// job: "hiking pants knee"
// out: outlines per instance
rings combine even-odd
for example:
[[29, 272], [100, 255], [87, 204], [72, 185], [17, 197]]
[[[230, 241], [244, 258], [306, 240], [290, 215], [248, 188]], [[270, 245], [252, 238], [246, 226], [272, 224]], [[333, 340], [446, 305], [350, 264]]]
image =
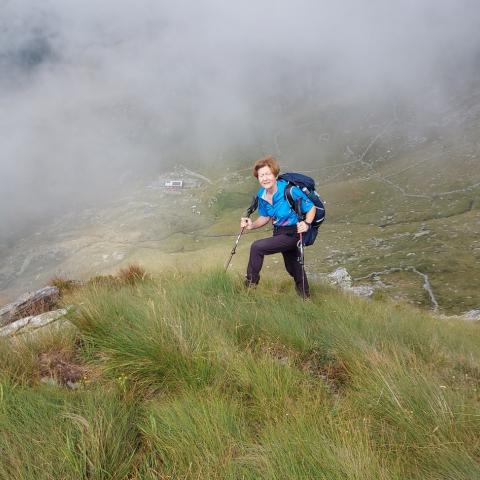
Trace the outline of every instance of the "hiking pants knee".
[[280, 233], [268, 238], [254, 241], [251, 246], [246, 278], [249, 283], [254, 284], [258, 284], [260, 277], [260, 272], [263, 265], [264, 256], [278, 253], [282, 253], [286, 270], [294, 279], [297, 292], [302, 295], [303, 285], [305, 288], [305, 295], [309, 295], [309, 287], [307, 279], [299, 259], [299, 253], [297, 245], [299, 238], [298, 234], [290, 234]]

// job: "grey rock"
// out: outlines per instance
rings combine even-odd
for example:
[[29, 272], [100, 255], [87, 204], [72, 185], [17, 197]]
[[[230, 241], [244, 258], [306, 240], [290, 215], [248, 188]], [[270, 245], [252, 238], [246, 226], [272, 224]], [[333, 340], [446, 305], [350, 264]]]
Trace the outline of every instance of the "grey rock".
[[336, 285], [343, 289], [352, 288], [352, 279], [349, 273], [344, 267], [340, 267], [333, 272], [327, 275], [327, 279], [331, 284]]
[[57, 380], [51, 377], [42, 377], [40, 380], [40, 382], [51, 386], [59, 386]]
[[463, 317], [465, 320], [472, 321], [479, 321], [480, 319], [480, 309], [473, 309], [463, 315]]
[[52, 286], [48, 286], [34, 292], [29, 292], [21, 296], [15, 301], [0, 308], [0, 326], [3, 326], [27, 316], [29, 311], [38, 308], [43, 308], [47, 310], [51, 308], [59, 297], [59, 291], [57, 287]]
[[13, 322], [4, 327], [0, 328], [0, 337], [6, 337], [22, 333], [31, 332], [57, 321], [66, 315], [67, 311], [66, 309], [60, 309], [54, 311], [48, 312], [35, 316], [29, 316]]
[[352, 293], [355, 295], [367, 298], [372, 296], [374, 292], [378, 287], [370, 285], [363, 285], [353, 286], [353, 282], [352, 278], [348, 272], [344, 267], [335, 269], [335, 271], [329, 274], [325, 277], [328, 283], [339, 287], [345, 291]]
[[421, 228], [417, 233], [413, 234], [413, 238], [415, 239], [423, 236], [426, 235], [430, 234], [430, 230], [427, 230], [423, 228]]
[[458, 320], [471, 322], [480, 321], [480, 309], [473, 309], [463, 314], [457, 315], [450, 315], [440, 314], [436, 317], [442, 320]]

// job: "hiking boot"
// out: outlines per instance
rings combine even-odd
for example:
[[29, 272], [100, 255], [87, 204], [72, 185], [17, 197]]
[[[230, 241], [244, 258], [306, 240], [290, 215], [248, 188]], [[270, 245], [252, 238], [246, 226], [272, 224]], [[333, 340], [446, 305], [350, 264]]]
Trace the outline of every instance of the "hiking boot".
[[246, 289], [253, 289], [257, 287], [258, 283], [259, 282], [255, 282], [251, 281], [247, 276], [244, 281], [244, 285]]
[[297, 294], [302, 298], [306, 299], [310, 299], [310, 293], [307, 289], [304, 296], [302, 289], [296, 287], [295, 289]]

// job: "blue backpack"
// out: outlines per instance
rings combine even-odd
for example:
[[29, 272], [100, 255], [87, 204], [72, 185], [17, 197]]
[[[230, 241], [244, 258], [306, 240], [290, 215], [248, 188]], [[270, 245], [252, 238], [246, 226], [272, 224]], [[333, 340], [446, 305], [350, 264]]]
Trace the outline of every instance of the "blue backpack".
[[286, 173], [279, 175], [278, 179], [289, 182], [285, 190], [285, 196], [289, 203], [292, 209], [298, 213], [298, 209], [292, 196], [291, 190], [294, 186], [299, 187], [304, 194], [312, 201], [316, 208], [316, 213], [313, 221], [308, 231], [303, 236], [303, 242], [306, 247], [314, 243], [318, 233], [318, 229], [325, 219], [325, 207], [323, 202], [315, 190], [315, 182], [312, 178], [302, 174], [296, 173]]

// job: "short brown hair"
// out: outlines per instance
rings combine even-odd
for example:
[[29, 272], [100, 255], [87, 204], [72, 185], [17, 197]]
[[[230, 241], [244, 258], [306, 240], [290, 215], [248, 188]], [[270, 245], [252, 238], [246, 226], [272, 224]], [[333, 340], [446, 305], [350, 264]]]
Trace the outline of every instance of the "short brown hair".
[[276, 159], [272, 155], [268, 155], [256, 161], [253, 167], [253, 175], [258, 179], [258, 170], [266, 166], [268, 166], [276, 178], [280, 171], [279, 165]]

